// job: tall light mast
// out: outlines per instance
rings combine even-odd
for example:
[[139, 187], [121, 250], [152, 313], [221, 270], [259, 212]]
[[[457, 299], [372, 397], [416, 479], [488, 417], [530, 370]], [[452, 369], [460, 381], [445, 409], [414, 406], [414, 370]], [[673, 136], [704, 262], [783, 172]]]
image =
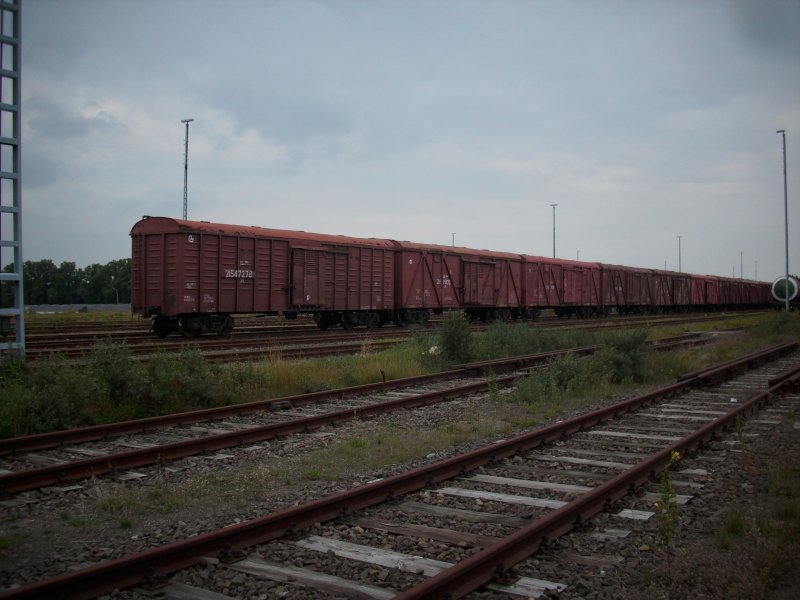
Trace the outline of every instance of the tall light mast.
[[189, 123], [193, 122], [194, 118], [191, 118], [180, 121], [185, 124], [185, 150], [184, 173], [183, 203], [183, 220], [187, 220], [188, 216], [188, 150], [189, 128]]

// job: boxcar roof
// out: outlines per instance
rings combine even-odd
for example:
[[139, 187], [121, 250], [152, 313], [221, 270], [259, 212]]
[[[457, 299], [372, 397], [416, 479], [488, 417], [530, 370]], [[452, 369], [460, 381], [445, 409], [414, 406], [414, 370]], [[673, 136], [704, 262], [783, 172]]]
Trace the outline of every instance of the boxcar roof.
[[204, 221], [187, 221], [166, 217], [145, 217], [134, 225], [130, 233], [131, 235], [161, 233], [200, 233], [248, 237], [259, 237], [292, 240], [309, 243], [340, 245], [357, 245], [388, 248], [392, 248], [395, 244], [390, 240], [371, 238], [358, 238], [345, 236], [313, 233], [302, 231], [297, 231], [273, 229], [259, 227], [212, 223]]
[[621, 270], [635, 272], [651, 272], [655, 269], [643, 267], [634, 267], [622, 265], [613, 264], [601, 263], [601, 265], [604, 269], [608, 269]]
[[527, 255], [522, 255], [526, 262], [530, 262], [550, 264], [557, 264], [569, 266], [596, 269], [600, 269], [600, 263], [579, 261], [566, 259], [562, 259], [547, 257]]
[[458, 247], [443, 245], [418, 243], [407, 241], [394, 241], [398, 248], [403, 250], [424, 251], [468, 256], [521, 261], [521, 255], [513, 253], [502, 252], [486, 250], [481, 250], [463, 247]]

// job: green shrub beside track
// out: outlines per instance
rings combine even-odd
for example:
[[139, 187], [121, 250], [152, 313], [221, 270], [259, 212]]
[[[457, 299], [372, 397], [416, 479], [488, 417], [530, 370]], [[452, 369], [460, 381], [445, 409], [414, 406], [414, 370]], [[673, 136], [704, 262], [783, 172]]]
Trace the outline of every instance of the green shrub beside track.
[[503, 401], [560, 403], [572, 397], [603, 398], [631, 386], [662, 382], [680, 374], [780, 341], [800, 338], [800, 315], [777, 313], [754, 318], [734, 318], [727, 322], [708, 324], [707, 329], [736, 328], [744, 332], [722, 336], [720, 342], [708, 347], [660, 353], [654, 358], [645, 345], [646, 339], [684, 333], [687, 326], [602, 332], [581, 330], [555, 331], [521, 325], [496, 324], [483, 333], [470, 333], [463, 318], [448, 317], [439, 333], [421, 332], [400, 347], [372, 354], [367, 340], [362, 353], [352, 356], [287, 362], [278, 356], [259, 363], [233, 361], [224, 365], [209, 364], [196, 349], [177, 354], [160, 354], [143, 361], [134, 361], [126, 345], [109, 342], [98, 342], [89, 361], [78, 365], [56, 355], [26, 366], [11, 362], [0, 363], [0, 437], [8, 437], [285, 396], [422, 374], [445, 369], [451, 363], [533, 353], [600, 343], [605, 348], [589, 359], [565, 358], [554, 362], [548, 371], [539, 371], [520, 385], [518, 391]]

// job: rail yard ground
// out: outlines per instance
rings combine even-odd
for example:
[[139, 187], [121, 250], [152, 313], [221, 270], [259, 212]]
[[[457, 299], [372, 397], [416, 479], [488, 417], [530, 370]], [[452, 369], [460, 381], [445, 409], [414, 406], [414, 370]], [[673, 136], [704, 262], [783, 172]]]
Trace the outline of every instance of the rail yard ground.
[[[678, 353], [652, 360], [641, 354], [644, 340], [684, 333], [689, 327], [680, 325], [623, 332], [577, 328], [562, 332], [523, 325], [497, 324], [480, 333], [470, 333], [466, 320], [450, 317], [437, 333], [421, 329], [413, 339], [385, 352], [371, 352], [371, 338], [367, 334], [357, 356], [299, 361], [283, 360], [277, 351], [270, 359], [255, 363], [232, 360], [224, 365], [211, 365], [196, 348], [176, 354], [161, 352], [143, 361], [135, 360], [126, 344], [117, 342], [110, 337], [98, 340], [89, 360], [76, 369], [73, 362], [58, 353], [25, 367], [7, 361], [0, 372], [0, 392], [5, 400], [0, 406], [0, 437], [10, 437], [191, 410], [361, 384], [442, 370], [448, 364], [604, 343], [610, 349], [589, 366], [604, 372], [595, 375], [583, 363], [577, 376], [569, 361], [552, 371], [563, 375], [531, 384], [535, 387], [541, 384], [573, 394], [578, 385], [602, 394], [605, 386], [623, 381], [637, 383], [662, 381], [701, 366], [703, 361], [722, 360], [755, 345], [792, 335], [795, 319], [783, 320], [779, 313], [736, 318], [726, 321], [691, 325], [691, 330], [744, 328], [749, 333], [700, 353]], [[44, 323], [56, 323], [57, 315], [42, 315]], [[570, 387], [563, 386], [567, 377]]]
[[[0, 567], [4, 588], [15, 573], [47, 557], [69, 557], [73, 563], [90, 562], [206, 530], [342, 490], [397, 471], [409, 464], [422, 464], [609, 402], [612, 398], [629, 395], [692, 370], [781, 341], [800, 339], [800, 316], [771, 314], [709, 327], [726, 330], [712, 346], [651, 356], [642, 343], [647, 336], [654, 338], [683, 332], [675, 329], [611, 335], [604, 339], [611, 347], [607, 353], [588, 360], [563, 359], [512, 392], [494, 390], [488, 395], [366, 421], [355, 420], [338, 429], [299, 439], [272, 462], [254, 461], [184, 475], [166, 473], [141, 487], [100, 480], [89, 483], [82, 491], [62, 494], [44, 511], [32, 506], [4, 510], [0, 534]], [[597, 590], [569, 590], [564, 597], [641, 598], [797, 598], [800, 545], [800, 433], [793, 426], [800, 416], [791, 414], [771, 439], [740, 437], [739, 461], [719, 464], [719, 472], [705, 492], [703, 512], [678, 518], [674, 538], [667, 546], [654, 539], [642, 539], [621, 565], [597, 575], [604, 580]], [[377, 355], [293, 363], [277, 360], [246, 367], [227, 367], [234, 375], [225, 385], [241, 384], [239, 400], [356, 383], [385, 374], [387, 378], [440, 368], [447, 360], [518, 354], [549, 349], [551, 344], [569, 347], [602, 340], [582, 334], [529, 334], [511, 326], [498, 326], [483, 334], [471, 334], [456, 320], [437, 334], [422, 334], [402, 348]], [[5, 390], [40, 384], [12, 367], [2, 373]], [[196, 357], [187, 362], [196, 377], [220, 378], [223, 367], [211, 369]], [[158, 365], [165, 372], [172, 368], [172, 378], [158, 379], [158, 386], [182, 382], [180, 361]], [[88, 377], [61, 389], [86, 389]], [[123, 352], [105, 345], [100, 356]], [[55, 362], [47, 372], [51, 378], [59, 365]], [[199, 383], [183, 392], [204, 387]]]

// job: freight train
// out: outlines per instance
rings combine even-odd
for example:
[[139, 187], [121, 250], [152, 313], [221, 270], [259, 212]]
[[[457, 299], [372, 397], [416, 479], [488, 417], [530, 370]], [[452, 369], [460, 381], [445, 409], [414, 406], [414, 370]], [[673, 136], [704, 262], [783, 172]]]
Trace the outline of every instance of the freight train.
[[640, 313], [699, 311], [765, 307], [771, 304], [771, 284], [754, 281], [568, 260], [384, 239], [359, 238], [146, 216], [132, 227], [132, 312], [152, 318], [152, 331], [162, 337], [176, 330], [188, 338], [205, 333], [229, 334], [237, 314], [281, 315], [288, 319], [309, 314], [320, 328], [419, 324], [444, 311], [458, 310], [476, 321], [531, 319], [547, 308], [561, 317]]

